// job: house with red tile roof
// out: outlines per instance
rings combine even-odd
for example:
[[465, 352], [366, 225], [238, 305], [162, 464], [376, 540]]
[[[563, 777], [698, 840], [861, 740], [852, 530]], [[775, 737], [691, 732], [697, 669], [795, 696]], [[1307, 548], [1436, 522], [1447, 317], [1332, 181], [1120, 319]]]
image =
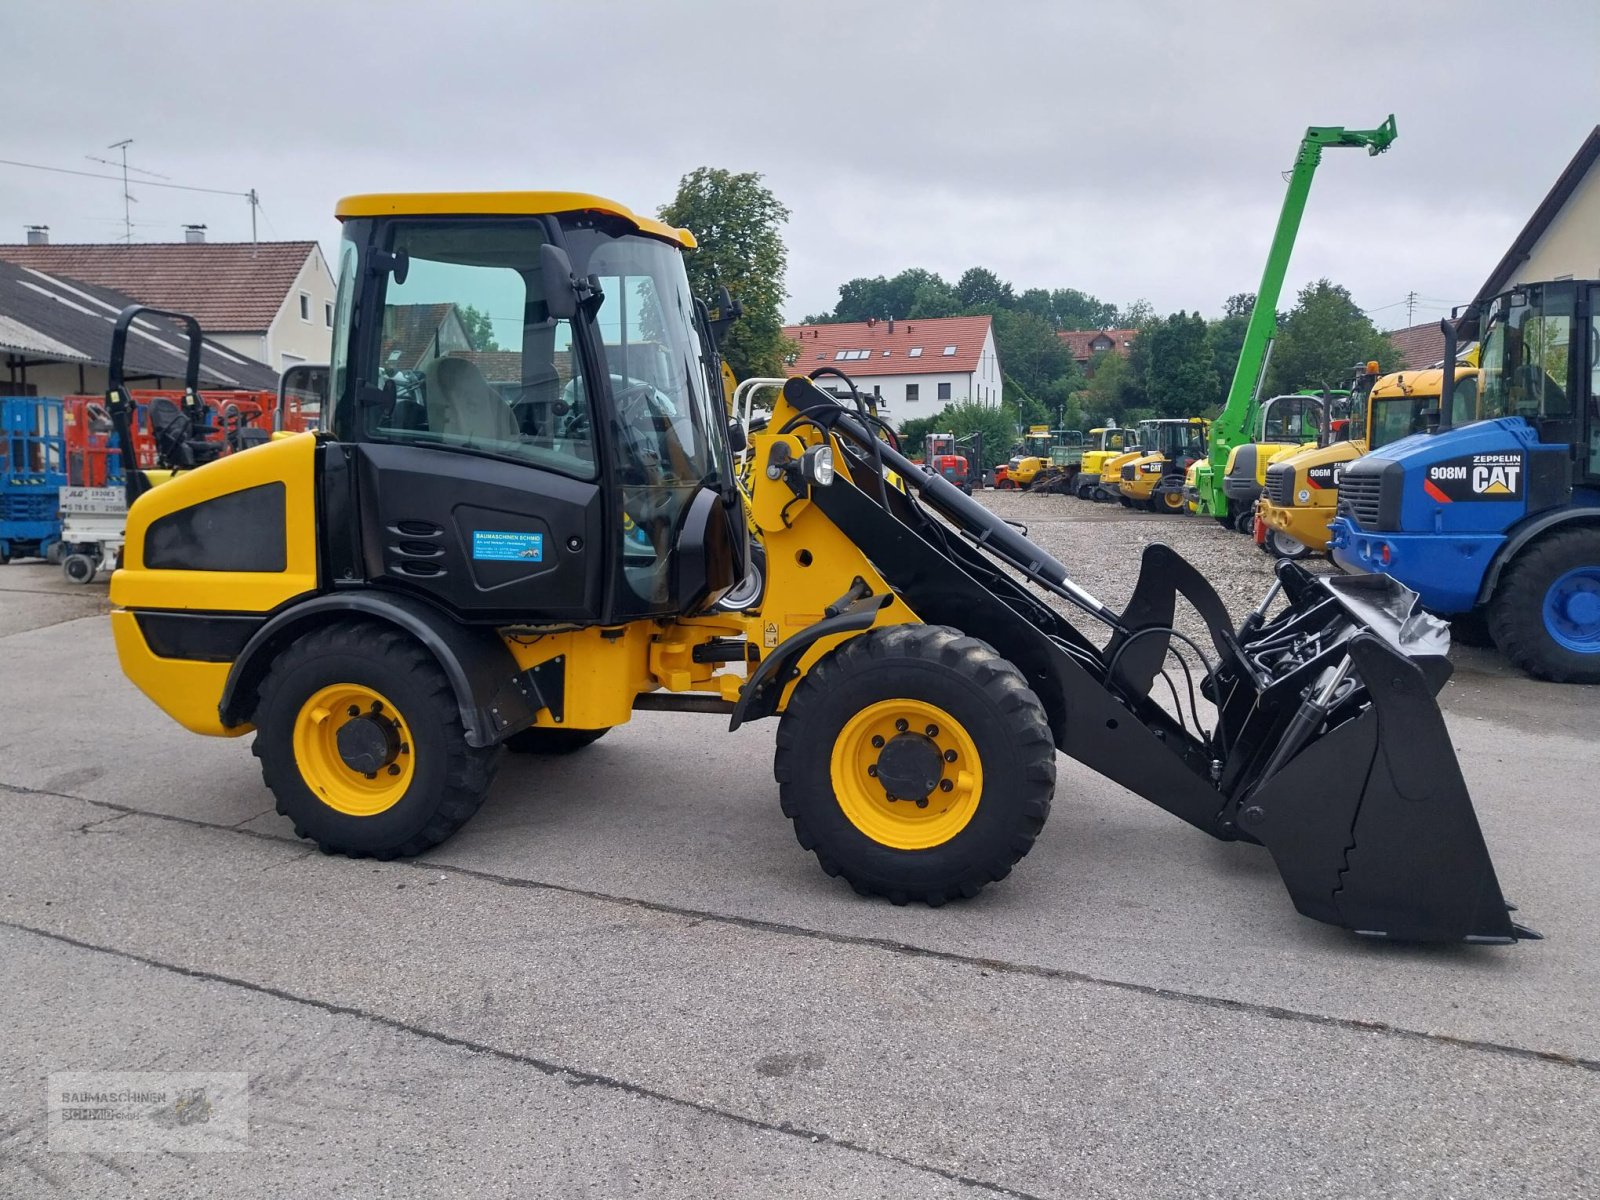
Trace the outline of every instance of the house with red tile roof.
[[1130, 329], [1059, 331], [1057, 335], [1070, 349], [1076, 362], [1085, 369], [1086, 376], [1093, 373], [1088, 368], [1095, 355], [1108, 351], [1113, 352], [1124, 358], [1128, 356], [1132, 341], [1137, 331]]
[[[1002, 398], [1002, 374], [990, 315], [915, 320], [877, 319], [853, 323], [785, 326], [784, 334], [795, 344], [786, 366], [789, 376], [808, 375], [823, 367], [835, 368], [847, 374], [863, 394], [877, 395], [881, 416], [897, 429], [908, 420], [934, 415], [949, 404], [968, 400], [998, 408]], [[846, 391], [841, 380], [824, 376], [818, 383], [826, 390]]]
[[1444, 354], [1444, 335], [1437, 320], [1404, 328], [1387, 331], [1386, 335], [1399, 353], [1400, 359], [1395, 363], [1379, 363], [1385, 373], [1396, 370], [1416, 370], [1434, 366], [1442, 362]]
[[327, 362], [330, 356], [335, 293], [333, 277], [316, 241], [210, 243], [197, 230], [192, 241], [177, 243], [52, 244], [42, 230], [32, 230], [29, 244], [0, 244], [0, 261], [113, 290], [144, 304], [195, 315], [208, 339], [279, 371], [298, 362]]

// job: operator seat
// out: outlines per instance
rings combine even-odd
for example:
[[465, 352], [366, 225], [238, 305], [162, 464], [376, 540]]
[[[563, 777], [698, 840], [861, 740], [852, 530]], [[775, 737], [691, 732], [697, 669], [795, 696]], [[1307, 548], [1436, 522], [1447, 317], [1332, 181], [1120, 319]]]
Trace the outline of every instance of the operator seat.
[[464, 358], [445, 357], [433, 360], [423, 368], [428, 424], [430, 432], [462, 438], [469, 442], [486, 441], [516, 441], [518, 434], [517, 424], [511, 409], [497, 390], [492, 387], [475, 364]]

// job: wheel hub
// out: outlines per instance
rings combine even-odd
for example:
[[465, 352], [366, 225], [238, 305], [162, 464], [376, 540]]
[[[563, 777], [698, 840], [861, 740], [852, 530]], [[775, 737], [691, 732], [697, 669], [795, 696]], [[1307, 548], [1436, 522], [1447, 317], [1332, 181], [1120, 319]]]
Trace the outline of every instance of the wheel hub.
[[931, 738], [921, 733], [899, 733], [884, 746], [876, 762], [878, 780], [891, 800], [909, 800], [924, 805], [944, 774], [943, 752]]
[[1569, 571], [1553, 582], [1544, 600], [1544, 616], [1546, 629], [1556, 642], [1565, 649], [1581, 653], [1600, 653], [1600, 567], [1581, 567]]
[[399, 755], [400, 739], [392, 722], [374, 712], [354, 717], [339, 727], [336, 736], [337, 749], [342, 762], [351, 769], [364, 775], [372, 775], [394, 762]]

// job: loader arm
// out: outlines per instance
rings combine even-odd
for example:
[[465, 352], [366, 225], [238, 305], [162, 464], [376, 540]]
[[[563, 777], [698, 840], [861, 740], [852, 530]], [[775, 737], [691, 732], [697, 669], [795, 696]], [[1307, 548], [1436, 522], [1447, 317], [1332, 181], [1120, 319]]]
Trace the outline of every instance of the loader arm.
[[1393, 114], [1376, 129], [1352, 130], [1341, 127], [1311, 127], [1306, 130], [1288, 178], [1288, 185], [1235, 371], [1221, 412], [1212, 424], [1208, 463], [1197, 478], [1202, 513], [1226, 517], [1230, 512], [1223, 484], [1229, 454], [1235, 446], [1249, 440], [1276, 330], [1278, 306], [1286, 273], [1315, 174], [1325, 148], [1365, 148], [1371, 156], [1384, 152], [1398, 135]]
[[[1118, 614], [1073, 582], [1065, 566], [952, 485], [877, 440], [854, 416], [806, 379], [788, 382], [774, 422], [809, 422], [833, 447], [840, 468], [831, 486], [810, 488], [808, 501], [870, 559], [871, 568], [917, 618], [982, 639], [1019, 667], [1044, 705], [1058, 749], [1214, 837], [1266, 844], [1300, 912], [1359, 932], [1415, 940], [1512, 941], [1532, 934], [1511, 922], [1434, 696], [1448, 677], [1448, 633], [1442, 623], [1415, 609], [1416, 596], [1384, 576], [1329, 580], [1282, 562], [1277, 583], [1253, 615], [1235, 629], [1219, 597], [1197, 571], [1164, 545], [1148, 548], [1131, 603]], [[1211, 729], [1196, 728], [1155, 701], [1152, 687], [1179, 641], [1206, 663], [1201, 690], [1218, 711]], [[1208, 646], [1196, 646], [1173, 627], [1178, 597], [1188, 600], [1208, 628]], [[1078, 627], [1088, 620], [1109, 634], [1100, 646]], [[898, 474], [905, 488], [883, 487], [885, 472]], [[1040, 589], [1079, 620], [1041, 601]]]

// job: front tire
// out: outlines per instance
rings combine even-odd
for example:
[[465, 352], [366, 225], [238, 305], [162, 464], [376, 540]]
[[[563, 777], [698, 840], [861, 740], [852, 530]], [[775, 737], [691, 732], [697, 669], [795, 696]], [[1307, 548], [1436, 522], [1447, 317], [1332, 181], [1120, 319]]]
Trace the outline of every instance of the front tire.
[[1530, 675], [1555, 682], [1600, 683], [1600, 528], [1586, 527], [1554, 531], [1523, 551], [1508, 567], [1489, 605], [1488, 620], [1493, 639], [1509, 660]]
[[385, 859], [419, 854], [446, 840], [479, 809], [494, 775], [495, 750], [468, 746], [455, 693], [434, 658], [415, 641], [388, 626], [343, 621], [311, 632], [280, 653], [263, 683], [254, 720], [258, 730], [254, 748], [280, 814], [291, 818], [296, 835], [314, 841], [324, 852]]
[[1234, 531], [1248, 537], [1253, 537], [1255, 529], [1255, 517], [1253, 509], [1245, 508], [1228, 519]]
[[1303, 543], [1282, 531], [1274, 528], [1268, 530], [1265, 536], [1264, 547], [1273, 558], [1297, 561], [1313, 556], [1314, 551]]
[[852, 638], [819, 661], [798, 684], [778, 728], [775, 768], [783, 808], [802, 847], [814, 852], [825, 873], [844, 877], [860, 894], [884, 896], [897, 905], [916, 899], [932, 905], [975, 895], [990, 882], [999, 881], [1030, 850], [1048, 814], [1055, 783], [1055, 749], [1043, 707], [1018, 670], [989, 646], [948, 627], [908, 625], [871, 631]]

